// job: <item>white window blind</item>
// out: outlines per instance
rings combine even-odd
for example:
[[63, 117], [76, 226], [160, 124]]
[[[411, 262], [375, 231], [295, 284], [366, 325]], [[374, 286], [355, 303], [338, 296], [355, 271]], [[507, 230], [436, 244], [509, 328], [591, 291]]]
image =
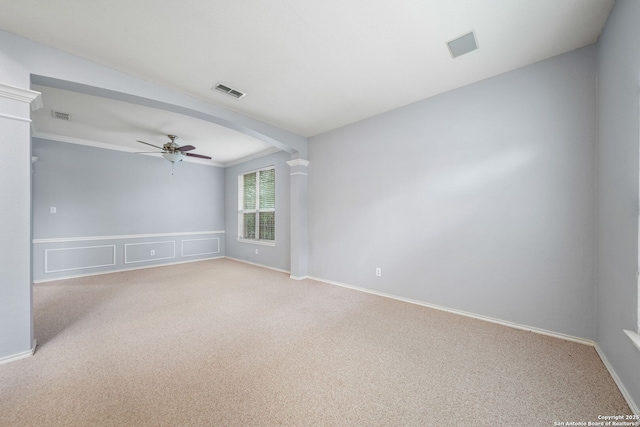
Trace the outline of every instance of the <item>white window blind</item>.
[[272, 167], [239, 175], [238, 180], [239, 193], [238, 240], [243, 241], [251, 241], [268, 244], [275, 244], [275, 169]]

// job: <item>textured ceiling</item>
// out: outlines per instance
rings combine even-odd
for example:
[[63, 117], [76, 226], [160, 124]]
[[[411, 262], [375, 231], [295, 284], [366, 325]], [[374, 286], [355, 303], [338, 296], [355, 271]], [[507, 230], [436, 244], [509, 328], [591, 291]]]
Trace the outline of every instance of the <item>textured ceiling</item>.
[[[305, 136], [310, 136], [596, 42], [612, 7], [614, 0], [313, 0], [180, 0], [114, 0], [107, 2], [79, 0], [1, 0], [0, 28], [230, 109]], [[445, 42], [474, 30], [480, 49], [455, 59], [451, 58]], [[210, 89], [219, 81], [247, 93], [244, 98], [237, 100]]]

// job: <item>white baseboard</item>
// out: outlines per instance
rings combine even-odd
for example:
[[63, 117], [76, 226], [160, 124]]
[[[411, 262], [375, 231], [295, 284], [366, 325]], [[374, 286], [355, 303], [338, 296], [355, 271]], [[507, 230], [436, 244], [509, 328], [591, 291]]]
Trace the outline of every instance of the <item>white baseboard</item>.
[[640, 410], [637, 404], [636, 404], [619, 377], [608, 360], [602, 349], [601, 349], [597, 343], [595, 345], [595, 349], [620, 391], [630, 408], [635, 415], [640, 415]]
[[305, 275], [306, 276], [296, 276], [290, 275], [290, 278], [294, 280], [299, 280], [297, 281], [303, 280], [309, 278], [309, 277]]
[[222, 255], [217, 257], [213, 257], [190, 260], [173, 262], [169, 263], [164, 263], [144, 266], [140, 266], [127, 268], [96, 272], [74, 275], [43, 279], [38, 280], [34, 280], [33, 283], [42, 283], [75, 278], [85, 277], [108, 274], [116, 273], [135, 270], [176, 265], [204, 261], [224, 258]]
[[0, 365], [13, 362], [33, 356], [35, 352], [37, 344], [35, 340], [33, 342], [33, 346], [31, 349], [24, 352], [0, 358]]
[[269, 266], [252, 262], [241, 259], [236, 258], [227, 256], [224, 256], [224, 258], [236, 261], [255, 266], [264, 268], [283, 273], [290, 274], [290, 271]]
[[517, 329], [571, 341], [591, 346], [595, 345], [594, 341], [582, 338], [529, 326], [481, 315], [476, 314], [420, 301], [397, 296], [350, 285], [326, 279], [308, 276], [309, 279], [368, 293], [405, 302], [443, 311], [493, 323]]
[[638, 407], [601, 349], [595, 341], [551, 331], [519, 324], [511, 322], [449, 308], [380, 292], [349, 285], [343, 283], [315, 277], [308, 277], [309, 279], [354, 290], [368, 293], [409, 303], [414, 304], [447, 312], [502, 325], [517, 329], [549, 336], [575, 342], [586, 345], [593, 346], [613, 379], [630, 408], [635, 415], [640, 415], [640, 411]]

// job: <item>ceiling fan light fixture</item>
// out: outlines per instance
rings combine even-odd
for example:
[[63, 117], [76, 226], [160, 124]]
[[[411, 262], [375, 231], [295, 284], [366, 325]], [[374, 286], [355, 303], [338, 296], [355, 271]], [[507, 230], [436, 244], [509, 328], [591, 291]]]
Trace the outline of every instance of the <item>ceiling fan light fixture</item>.
[[160, 146], [139, 140], [135, 141], [155, 148], [163, 151], [159, 152], [154, 152], [162, 155], [163, 158], [172, 164], [172, 176], [173, 174], [173, 168], [176, 163], [183, 161], [186, 156], [203, 159], [211, 160], [212, 158], [209, 156], [198, 154], [188, 152], [195, 149], [195, 147], [191, 145], [179, 146], [174, 142], [178, 137], [169, 133], [168, 138], [171, 140], [162, 146]]
[[162, 154], [164, 158], [172, 163], [174, 163], [182, 161], [184, 156], [180, 152], [176, 152], [172, 153], [170, 152], [166, 152]]

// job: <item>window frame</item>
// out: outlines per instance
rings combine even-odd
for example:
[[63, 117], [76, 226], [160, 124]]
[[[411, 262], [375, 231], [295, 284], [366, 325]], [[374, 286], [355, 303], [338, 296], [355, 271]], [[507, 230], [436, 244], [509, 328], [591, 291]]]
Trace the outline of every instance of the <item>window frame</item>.
[[[238, 226], [237, 241], [241, 243], [247, 243], [265, 246], [276, 246], [276, 235], [275, 218], [274, 219], [274, 240], [259, 239], [259, 228], [260, 230], [259, 219], [260, 213], [273, 213], [275, 217], [276, 208], [260, 208], [260, 173], [264, 171], [273, 170], [274, 180], [274, 200], [275, 202], [276, 184], [276, 170], [275, 165], [268, 166], [240, 173], [238, 176]], [[256, 173], [256, 209], [244, 209], [244, 176]], [[248, 213], [256, 213], [256, 239], [247, 238], [243, 237], [244, 231], [244, 215]]]
[[[635, 331], [623, 329], [623, 331], [631, 340], [636, 348], [640, 351], [640, 192], [638, 195], [638, 227], [637, 246], [638, 250], [637, 255], [638, 255], [636, 276], [637, 301], [636, 310], [636, 325], [634, 325], [636, 329]], [[638, 177], [639, 187], [640, 189], [640, 174]], [[639, 142], [640, 140], [640, 133], [639, 136]], [[639, 123], [640, 121], [640, 115], [639, 117]]]

